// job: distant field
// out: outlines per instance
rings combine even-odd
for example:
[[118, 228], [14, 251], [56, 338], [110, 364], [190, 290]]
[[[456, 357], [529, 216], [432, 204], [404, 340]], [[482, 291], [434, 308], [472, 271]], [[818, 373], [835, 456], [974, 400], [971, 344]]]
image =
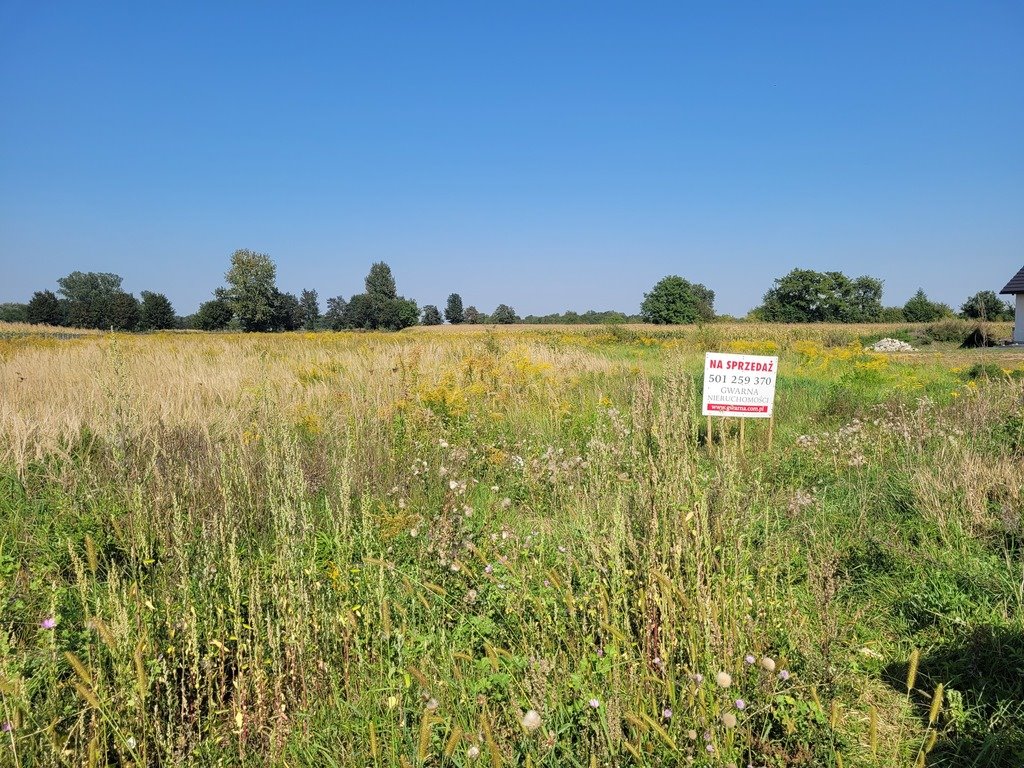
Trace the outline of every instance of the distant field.
[[[739, 323], [700, 326], [441, 326], [397, 333], [214, 334], [169, 332], [131, 336], [0, 324], [0, 765], [551, 766], [1011, 766], [1024, 764], [1024, 349], [958, 349], [962, 325], [785, 326]], [[747, 423], [742, 453], [737, 420], [717, 421], [711, 440], [699, 411], [702, 357], [710, 350], [779, 355], [780, 365], [772, 445], [766, 423]], [[920, 352], [886, 356], [863, 346], [885, 335], [910, 340]], [[1009, 337], [1009, 324], [993, 324], [994, 336]]]

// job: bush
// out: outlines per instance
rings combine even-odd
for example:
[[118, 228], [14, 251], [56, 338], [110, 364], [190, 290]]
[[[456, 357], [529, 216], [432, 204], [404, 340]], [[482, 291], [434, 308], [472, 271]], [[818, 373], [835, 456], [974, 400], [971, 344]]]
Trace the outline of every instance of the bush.
[[942, 342], [953, 342], [959, 344], [963, 343], [972, 329], [972, 325], [964, 321], [951, 318], [931, 323], [924, 330], [926, 336], [933, 341]]

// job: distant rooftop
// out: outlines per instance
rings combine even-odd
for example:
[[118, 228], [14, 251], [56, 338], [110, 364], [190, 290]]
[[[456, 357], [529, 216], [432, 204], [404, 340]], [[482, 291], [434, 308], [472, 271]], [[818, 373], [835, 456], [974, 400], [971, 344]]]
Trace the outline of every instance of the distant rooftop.
[[1017, 273], [1007, 284], [1000, 293], [1003, 294], [1017, 294], [1024, 293], [1024, 266]]

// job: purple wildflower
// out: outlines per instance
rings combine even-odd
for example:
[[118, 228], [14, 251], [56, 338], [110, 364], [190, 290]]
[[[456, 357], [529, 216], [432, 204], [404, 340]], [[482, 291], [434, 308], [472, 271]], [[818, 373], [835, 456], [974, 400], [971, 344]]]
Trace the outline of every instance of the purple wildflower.
[[695, 673], [692, 678], [695, 683], [699, 685], [703, 682], [703, 675], [699, 673]]
[[667, 721], [671, 719], [673, 714], [671, 708], [664, 708], [662, 713], [663, 719]]
[[789, 670], [783, 669], [778, 674], [778, 678], [783, 681], [787, 681], [790, 676]]
[[493, 570], [493, 565], [489, 564], [487, 564], [484, 569], [485, 573], [490, 574], [492, 574], [494, 569]]
[[746, 706], [746, 702], [742, 699], [737, 699], [735, 702], [735, 707], [739, 710], [744, 710]]
[[708, 753], [714, 753], [714, 747], [711, 743], [707, 743], [709, 744], [706, 744], [705, 748]]
[[755, 657], [749, 654], [745, 656], [744, 660], [747, 665], [753, 665], [755, 662]]
[[55, 617], [47, 617], [39, 625], [42, 629], [47, 630], [51, 630], [55, 628], [57, 622]]
[[5, 721], [0, 727], [0, 732], [9, 733], [13, 731], [13, 724], [9, 721]]
[[599, 709], [600, 704], [599, 700], [597, 698], [593, 698], [588, 701], [591, 708], [595, 709]]

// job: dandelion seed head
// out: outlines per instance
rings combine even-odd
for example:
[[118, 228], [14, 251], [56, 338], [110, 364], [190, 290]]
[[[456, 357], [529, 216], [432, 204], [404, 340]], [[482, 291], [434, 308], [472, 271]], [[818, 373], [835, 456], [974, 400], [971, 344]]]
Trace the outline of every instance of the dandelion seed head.
[[772, 658], [765, 656], [761, 661], [761, 665], [766, 671], [770, 672], [774, 672], [776, 668], [776, 663]]
[[731, 686], [732, 680], [731, 675], [724, 671], [719, 671], [716, 676], [716, 681], [717, 685], [723, 688], [727, 688]]
[[521, 724], [528, 732], [532, 732], [541, 726], [541, 718], [539, 713], [535, 710], [531, 709], [525, 713], [522, 719]]
[[466, 755], [468, 759], [473, 760], [477, 759], [480, 754], [480, 748], [476, 745], [471, 745], [467, 750]]
[[696, 740], [698, 735], [696, 731], [692, 729], [691, 729], [687, 731], [687, 738], [692, 741]]
[[737, 720], [736, 715], [731, 712], [727, 712], [722, 715], [721, 720], [722, 723], [725, 727], [730, 729], [735, 727], [737, 724]]

